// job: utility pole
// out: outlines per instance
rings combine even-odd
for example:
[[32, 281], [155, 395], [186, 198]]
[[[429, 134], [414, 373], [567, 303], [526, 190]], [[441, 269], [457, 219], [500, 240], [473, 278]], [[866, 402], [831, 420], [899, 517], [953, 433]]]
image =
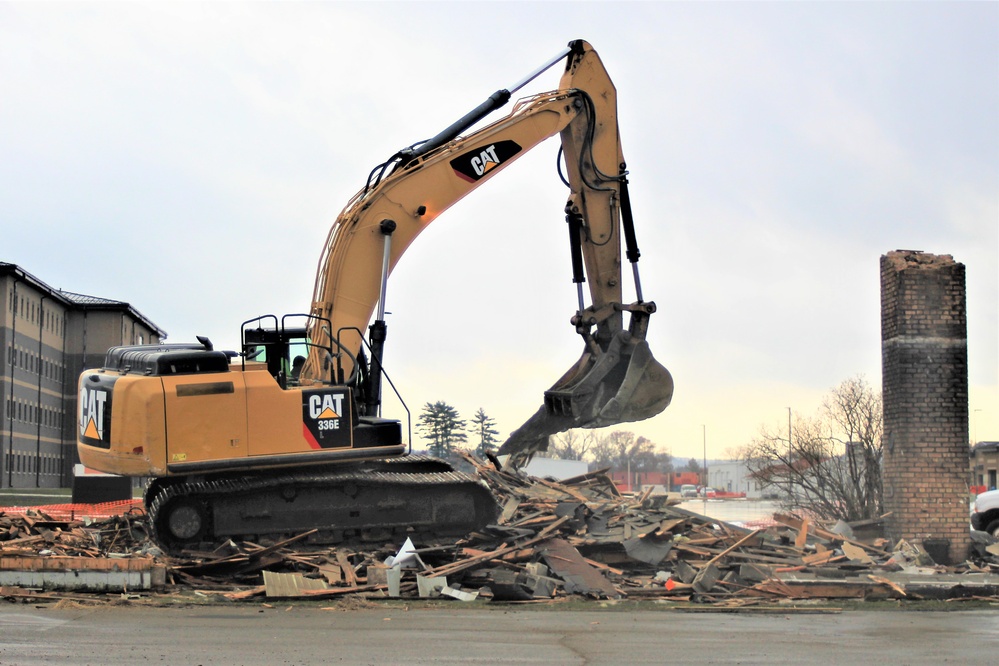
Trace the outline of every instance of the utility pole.
[[[703, 481], [702, 485], [706, 488], [708, 485], [708, 476], [706, 462], [706, 425], [702, 424], [703, 447], [702, 458], [702, 467]], [[706, 499], [706, 492], [705, 497]]]
[[793, 478], [793, 471], [792, 466], [793, 462], [792, 427], [792, 408], [788, 406], [788, 490], [789, 498], [793, 496], [793, 486], [792, 482]]

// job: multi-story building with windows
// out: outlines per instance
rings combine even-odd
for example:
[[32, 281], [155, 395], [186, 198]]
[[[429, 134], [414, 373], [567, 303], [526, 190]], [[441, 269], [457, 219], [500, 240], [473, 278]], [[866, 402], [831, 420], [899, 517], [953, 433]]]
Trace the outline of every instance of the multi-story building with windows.
[[54, 289], [15, 264], [0, 262], [0, 347], [3, 351], [0, 363], [0, 488], [50, 488], [70, 486], [75, 461], [77, 378], [83, 369], [101, 366], [108, 348], [119, 345], [157, 343], [165, 339], [165, 332], [127, 303]]

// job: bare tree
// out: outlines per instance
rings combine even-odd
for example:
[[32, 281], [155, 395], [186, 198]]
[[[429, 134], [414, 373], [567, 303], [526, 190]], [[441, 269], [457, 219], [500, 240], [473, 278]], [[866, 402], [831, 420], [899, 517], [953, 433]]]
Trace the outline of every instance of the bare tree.
[[873, 513], [869, 517], [882, 514], [883, 506], [881, 463], [882, 457], [883, 413], [881, 395], [870, 387], [862, 377], [858, 376], [842, 382], [826, 399], [823, 408], [825, 414], [834, 427], [834, 436], [845, 451], [843, 472], [846, 476], [844, 487], [848, 495], [846, 501], [848, 505], [855, 507], [854, 513]]
[[736, 446], [726, 447], [723, 453], [725, 459], [732, 461], [743, 461], [748, 459], [750, 454], [750, 447], [745, 445], [741, 446]]
[[608, 437], [597, 437], [593, 445], [589, 450], [589, 459], [591, 462], [590, 469], [612, 468], [616, 466], [617, 451]]
[[661, 449], [651, 440], [643, 436], [636, 437], [634, 433], [626, 431], [613, 431], [609, 434], [594, 437], [594, 441], [587, 447], [587, 457], [591, 463], [591, 469], [608, 468], [617, 471], [646, 472], [659, 471], [665, 473], [672, 471], [672, 457], [670, 453]]
[[583, 460], [596, 441], [596, 434], [591, 430], [572, 429], [552, 436], [549, 441], [548, 455], [555, 459], [572, 460]]
[[642, 436], [635, 437], [631, 432], [625, 432], [616, 442], [619, 452], [619, 467], [623, 469], [630, 469], [634, 471], [658, 471], [657, 449], [654, 442]]
[[881, 472], [881, 415], [880, 398], [863, 379], [858, 377], [843, 382], [829, 394], [819, 415], [809, 418], [799, 416], [793, 421], [790, 433], [764, 427], [749, 446], [747, 453], [747, 464], [759, 482], [776, 490], [784, 496], [788, 507], [806, 509], [822, 517], [856, 520], [878, 517], [882, 512]]

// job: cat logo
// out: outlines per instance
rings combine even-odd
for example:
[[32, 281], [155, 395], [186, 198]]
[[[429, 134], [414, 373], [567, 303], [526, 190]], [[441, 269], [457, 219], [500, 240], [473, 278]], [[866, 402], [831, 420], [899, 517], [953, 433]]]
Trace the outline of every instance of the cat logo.
[[496, 153], [495, 145], [491, 145], [485, 149], [477, 156], [473, 156], [470, 161], [471, 166], [477, 175], [481, 176], [499, 165], [500, 161]]
[[310, 417], [314, 419], [339, 419], [342, 412], [342, 408], [343, 394], [315, 394], [310, 396], [308, 400]]
[[450, 163], [457, 176], [469, 182], [476, 182], [502, 165], [521, 152], [521, 147], [512, 140], [504, 140], [486, 146], [477, 148], [454, 159]]
[[341, 448], [351, 446], [351, 402], [348, 393], [342, 390], [311, 390], [303, 392], [303, 435], [310, 448], [315, 449]]
[[79, 425], [81, 438], [106, 441], [105, 432], [105, 418], [109, 395], [107, 390], [82, 387], [79, 398], [79, 412], [80, 416]]

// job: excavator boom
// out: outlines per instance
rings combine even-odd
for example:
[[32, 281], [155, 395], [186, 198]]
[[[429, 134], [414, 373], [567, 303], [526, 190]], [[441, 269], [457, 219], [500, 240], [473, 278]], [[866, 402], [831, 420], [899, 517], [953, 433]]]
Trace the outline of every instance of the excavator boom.
[[[598, 56], [589, 44], [578, 39], [557, 57], [513, 87], [515, 91], [546, 68], [565, 59], [565, 69], [558, 89], [520, 100], [508, 116], [463, 137], [459, 134], [510, 99], [510, 90], [500, 90], [434, 138], [401, 151], [377, 168], [333, 224], [319, 264], [311, 312], [318, 321], [330, 321], [329, 329], [316, 328], [311, 332], [320, 349], [333, 336], [344, 353], [339, 362], [342, 378], [352, 377], [363, 328], [372, 320], [376, 304], [382, 304], [370, 330], [373, 342], [384, 340], [385, 280], [410, 244], [441, 213], [544, 140], [560, 133], [570, 191], [565, 211], [570, 234], [574, 279], [579, 287], [578, 311], [571, 320], [584, 342], [583, 356], [545, 395], [543, 407], [506, 441], [499, 451], [521, 461], [546, 448], [549, 435], [571, 428], [595, 428], [648, 418], [662, 411], [670, 402], [673, 387], [669, 372], [653, 358], [646, 339], [649, 316], [655, 311], [655, 303], [644, 301], [637, 270], [638, 252], [627, 189], [627, 175], [618, 129], [615, 89]], [[623, 239], [635, 278], [637, 302], [622, 302], [621, 249]], [[337, 381], [328, 375], [331, 366], [314, 351], [302, 376], [316, 380]], [[369, 410], [379, 409], [379, 390], [369, 390]], [[590, 306], [584, 305], [582, 283], [589, 285]], [[371, 366], [379, 367], [380, 351], [375, 347]], [[625, 311], [632, 319], [625, 329]]]

